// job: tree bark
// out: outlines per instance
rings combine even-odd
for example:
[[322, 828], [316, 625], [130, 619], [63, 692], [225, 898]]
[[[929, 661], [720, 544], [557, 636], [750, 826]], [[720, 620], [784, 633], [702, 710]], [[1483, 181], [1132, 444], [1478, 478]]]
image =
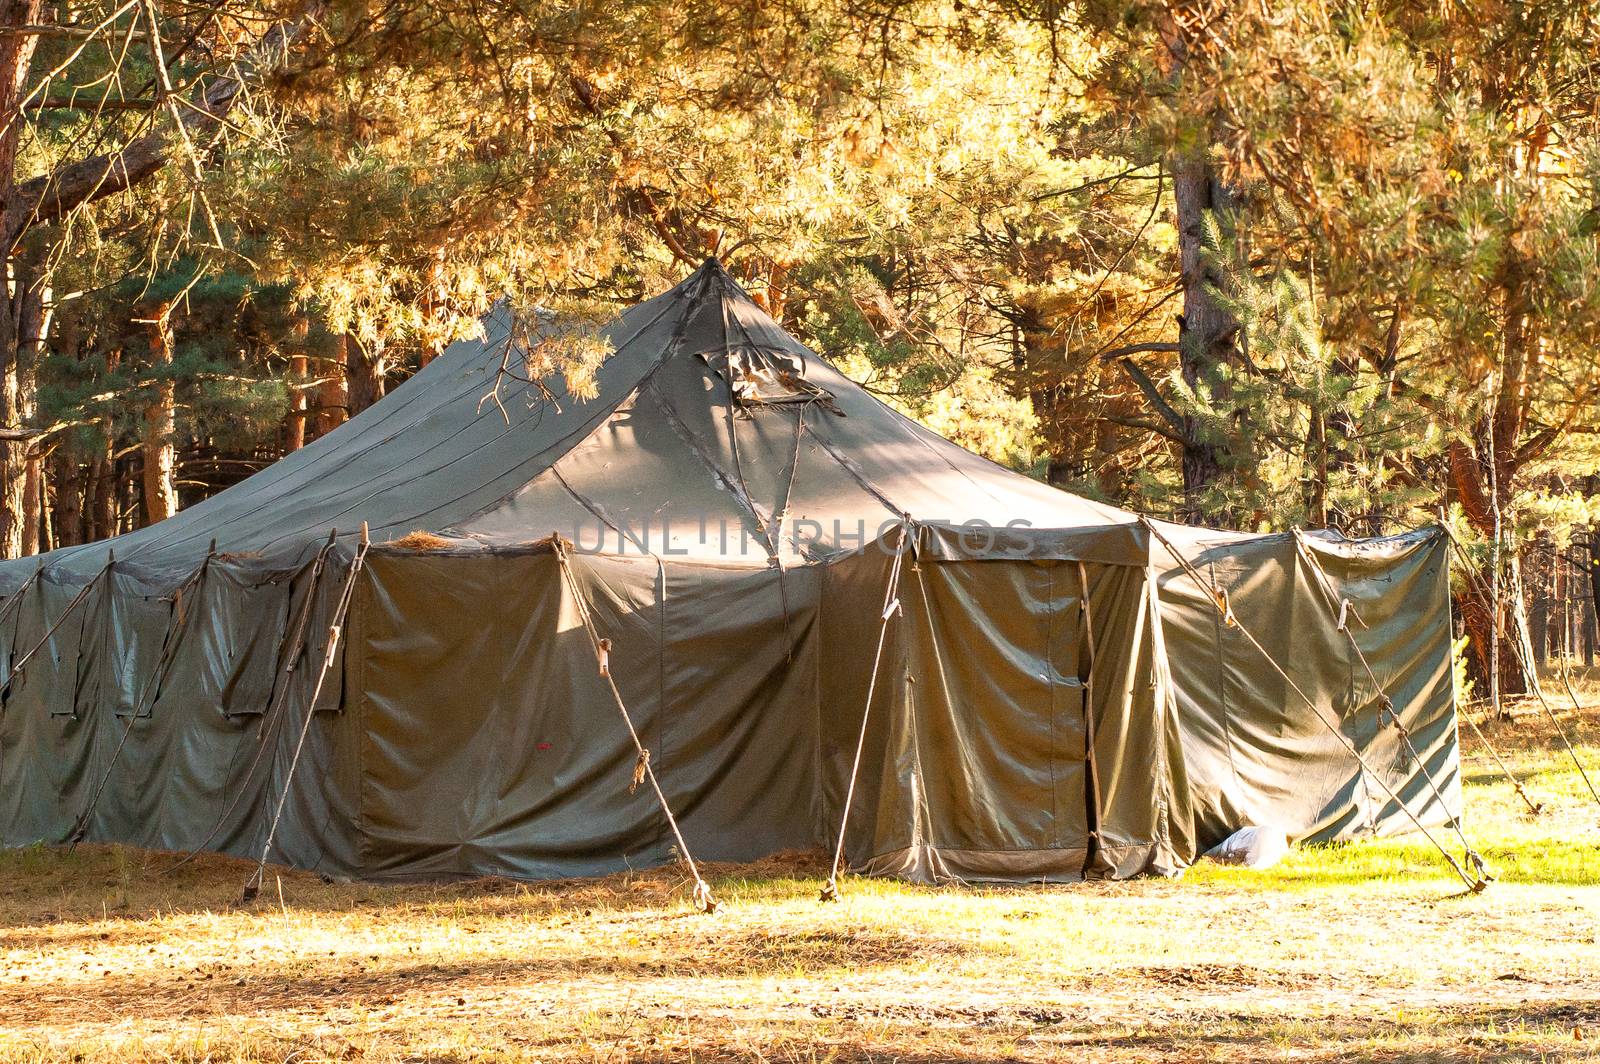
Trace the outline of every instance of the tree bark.
[[145, 524], [153, 524], [176, 514], [179, 505], [175, 484], [176, 458], [174, 439], [176, 428], [175, 403], [175, 385], [169, 373], [173, 358], [169, 316], [172, 308], [168, 303], [156, 309], [147, 331], [151, 352], [151, 364], [155, 378], [150, 399], [143, 411], [142, 453], [143, 457], [143, 496]]
[[83, 495], [83, 467], [64, 450], [58, 450], [51, 461], [54, 468], [51, 478], [54, 486], [53, 513], [56, 547], [74, 546], [85, 542]]
[[315, 433], [319, 437], [332, 431], [346, 420], [348, 407], [347, 368], [345, 353], [348, 343], [347, 338], [340, 338], [340, 358], [323, 360], [319, 376], [319, 384], [316, 390], [316, 404]]
[[[1218, 177], [1211, 162], [1200, 152], [1173, 159], [1172, 167], [1184, 308], [1179, 320], [1180, 371], [1190, 389], [1209, 394], [1211, 402], [1226, 404], [1228, 389], [1219, 371], [1238, 360], [1239, 321], [1221, 299], [1229, 281], [1215, 260], [1215, 252], [1205, 245], [1208, 219], [1226, 235], [1231, 233], [1238, 208], [1237, 196]], [[1207, 513], [1204, 496], [1224, 471], [1225, 447], [1199, 417], [1185, 414], [1181, 460], [1186, 520], [1197, 524], [1220, 515]]]
[[1550, 616], [1553, 598], [1551, 584], [1556, 576], [1544, 562], [1551, 548], [1547, 535], [1541, 533], [1535, 537], [1530, 558], [1529, 584], [1531, 595], [1531, 604], [1529, 612], [1529, 634], [1533, 655], [1533, 661], [1536, 666], [1547, 665], [1550, 640]]
[[[32, 426], [37, 413], [37, 363], [48, 318], [44, 311], [44, 296], [17, 258], [7, 263], [8, 292], [0, 293], [0, 425], [17, 432]], [[0, 441], [0, 557], [13, 558], [37, 552], [39, 528], [40, 468], [33, 441], [25, 437]]]
[[284, 424], [282, 439], [284, 453], [290, 453], [303, 447], [306, 441], [306, 424], [308, 416], [308, 403], [306, 386], [308, 359], [305, 354], [297, 354], [290, 357], [289, 382], [291, 390], [289, 411]]
[[358, 415], [383, 396], [385, 380], [388, 369], [383, 343], [381, 339], [366, 347], [355, 338], [346, 336], [345, 340], [348, 413], [352, 417]]

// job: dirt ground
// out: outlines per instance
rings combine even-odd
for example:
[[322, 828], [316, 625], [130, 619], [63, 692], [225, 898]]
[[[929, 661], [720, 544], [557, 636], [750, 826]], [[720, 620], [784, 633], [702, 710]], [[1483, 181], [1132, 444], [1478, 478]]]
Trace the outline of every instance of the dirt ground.
[[[0, 854], [0, 1060], [370, 1061], [717, 1060], [1088, 1060], [1587, 1059], [1600, 1053], [1600, 813], [1551, 728], [1532, 717], [1488, 729], [1547, 811], [1529, 816], [1468, 733], [1464, 738], [1469, 833], [1502, 875], [1484, 895], [1464, 894], [1435, 854], [1412, 839], [1298, 849], [1282, 867], [1260, 873], [1201, 864], [1179, 880], [997, 889], [936, 889], [849, 878], [840, 904], [819, 905], [820, 857], [801, 853], [712, 872], [722, 911], [708, 918], [689, 907], [687, 882], [673, 869], [577, 883], [525, 884], [494, 880], [444, 886], [329, 884], [302, 873], [269, 874], [260, 899], [236, 906], [247, 865], [212, 856], [169, 872], [174, 856], [102, 847]], [[1564, 715], [1585, 764], [1600, 768], [1600, 731], [1595, 712]]]

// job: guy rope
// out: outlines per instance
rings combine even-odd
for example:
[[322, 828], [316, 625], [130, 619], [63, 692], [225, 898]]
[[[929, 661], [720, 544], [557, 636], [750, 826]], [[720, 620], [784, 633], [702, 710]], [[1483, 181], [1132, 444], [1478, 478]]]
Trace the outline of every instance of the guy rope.
[[[1468, 873], [1450, 851], [1438, 841], [1385, 778], [1374, 771], [1351, 740], [1324, 716], [1317, 704], [1235, 616], [1226, 590], [1201, 574], [1148, 517], [1140, 516], [1140, 523], [1161, 543], [1200, 590], [1206, 593], [1226, 625], [1239, 631], [1304, 703], [1313, 715], [1351, 754], [1367, 778], [1374, 779], [1423, 836], [1441, 853], [1449, 865], [1473, 893], [1483, 892], [1488, 886], [1487, 871], [1480, 857], [1468, 846], [1467, 855], [1479, 874], [1475, 876]], [[1426, 778], [1426, 768], [1419, 766]]]
[[[367, 524], [363, 521], [359, 542], [348, 574], [333, 614], [321, 666], [306, 706], [305, 714], [284, 780], [283, 787], [255, 870], [243, 888], [241, 902], [248, 903], [257, 896], [264, 877], [265, 868], [291, 788], [293, 777], [301, 756], [324, 684], [333, 662], [335, 653], [354, 594], [356, 583], [370, 547], [370, 539]], [[314, 587], [307, 594], [314, 594]]]
[[891, 618], [902, 611], [898, 592], [904, 557], [911, 548], [910, 540], [913, 525], [907, 516], [902, 526], [902, 536], [895, 552], [887, 582], [874, 661], [869, 679], [860, 731], [850, 774], [829, 876], [819, 895], [820, 902], [832, 902], [838, 899], [838, 881], [847, 827], [865, 744], [870, 713]]
[[595, 654], [599, 672], [606, 682], [635, 748], [637, 757], [628, 793], [634, 793], [641, 782], [649, 781], [676, 841], [677, 848], [694, 881], [693, 902], [700, 911], [710, 915], [716, 911], [717, 903], [707, 882], [703, 879], [689, 850], [652, 765], [649, 751], [642, 741], [611, 672], [609, 660], [611, 641], [602, 637], [589, 610], [587, 600], [572, 568], [568, 546], [557, 533], [551, 535], [551, 544]]

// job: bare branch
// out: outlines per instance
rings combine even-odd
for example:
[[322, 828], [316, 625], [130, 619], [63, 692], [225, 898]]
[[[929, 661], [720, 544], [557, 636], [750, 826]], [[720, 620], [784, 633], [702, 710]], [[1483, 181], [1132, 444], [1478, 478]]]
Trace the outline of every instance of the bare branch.
[[1149, 352], [1166, 352], [1175, 353], [1181, 350], [1180, 344], [1173, 342], [1142, 342], [1106, 350], [1097, 353], [1095, 357], [1102, 360], [1110, 360], [1121, 359], [1133, 354]]
[[126, 34], [130, 34], [139, 39], [143, 39], [143, 32], [136, 30], [113, 29], [103, 25], [66, 25], [25, 24], [21, 25], [0, 27], [0, 37], [35, 36], [45, 38], [80, 40], [91, 40], [100, 36], [108, 36], [113, 33], [120, 37]]
[[1117, 365], [1123, 369], [1155, 410], [1172, 428], [1174, 435], [1170, 437], [1187, 446], [1191, 443], [1185, 420], [1171, 404], [1160, 394], [1159, 390], [1149, 376], [1129, 358], [1124, 357], [1117, 360]]

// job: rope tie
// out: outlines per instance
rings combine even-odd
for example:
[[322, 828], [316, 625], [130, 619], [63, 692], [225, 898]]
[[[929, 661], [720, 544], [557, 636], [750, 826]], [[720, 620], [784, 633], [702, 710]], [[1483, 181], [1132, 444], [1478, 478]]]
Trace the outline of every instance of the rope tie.
[[319, 671], [306, 707], [306, 711], [285, 777], [283, 787], [256, 868], [242, 889], [240, 903], [247, 904], [257, 896], [264, 877], [265, 866], [274, 842], [291, 788], [293, 778], [309, 733], [310, 725], [316, 714], [316, 706], [334, 659], [335, 651], [342, 634], [344, 622], [353, 599], [356, 582], [371, 546], [367, 526], [363, 521], [359, 543], [330, 624], [328, 639]]
[[[1234, 626], [1311, 711], [1313, 717], [1343, 745], [1367, 776], [1376, 780], [1389, 797], [1421, 833], [1440, 853], [1473, 894], [1487, 889], [1488, 881], [1484, 876], [1473, 877], [1465, 870], [1450, 851], [1441, 844], [1384, 778], [1374, 772], [1359, 750], [1339, 728], [1327, 720], [1315, 702], [1276, 660], [1246, 627], [1235, 620]], [[1141, 515], [1139, 519], [1156, 540], [1160, 542], [1202, 592], [1208, 592], [1215, 603], [1227, 601], [1216, 584], [1203, 576], [1188, 560], [1159, 530], [1149, 518]], [[1451, 822], [1459, 834], [1459, 820]], [[1432, 782], [1424, 767], [1422, 776]]]
[[903, 516], [902, 537], [894, 556], [886, 588], [875, 655], [869, 681], [858, 740], [854, 756], [829, 875], [819, 894], [819, 901], [826, 903], [839, 900], [838, 882], [847, 826], [864, 750], [871, 707], [875, 692], [890, 619], [901, 610], [898, 592], [904, 557], [911, 548], [910, 535], [913, 526], [909, 516]]
[[628, 791], [632, 795], [641, 783], [649, 781], [676, 842], [676, 848], [694, 881], [692, 900], [696, 908], [709, 915], [715, 913], [718, 905], [709, 885], [702, 876], [689, 850], [652, 765], [650, 755], [640, 736], [609, 668], [610, 639], [601, 637], [571, 563], [568, 545], [558, 534], [552, 532], [551, 545], [595, 654], [600, 676], [605, 679], [617, 708], [636, 750], [637, 757]]
[[1213, 601], [1225, 626], [1231, 628], [1238, 628], [1238, 623], [1233, 611], [1228, 591], [1224, 588], [1213, 585], [1212, 592]]

